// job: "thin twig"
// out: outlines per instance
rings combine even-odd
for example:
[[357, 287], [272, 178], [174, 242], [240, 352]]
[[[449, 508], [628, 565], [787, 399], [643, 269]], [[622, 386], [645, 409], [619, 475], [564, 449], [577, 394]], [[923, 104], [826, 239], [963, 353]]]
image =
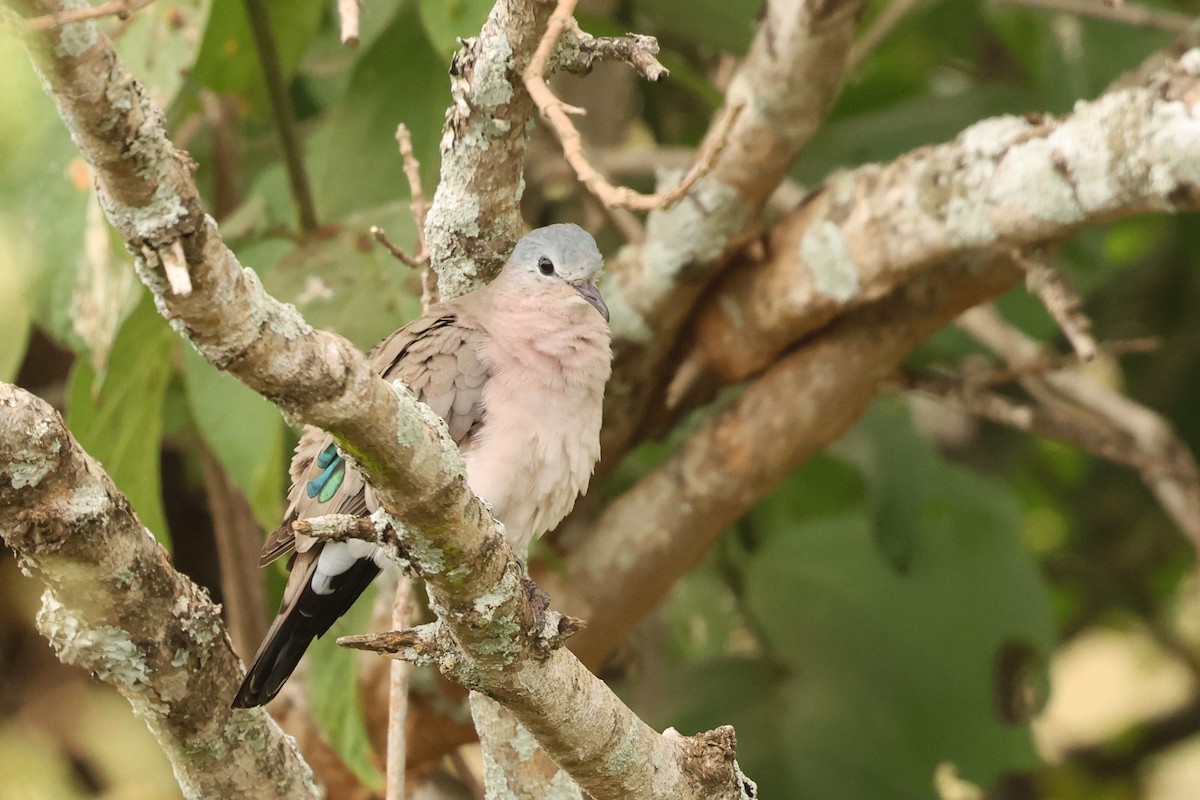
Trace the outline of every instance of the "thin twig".
[[437, 276], [430, 267], [430, 254], [426, 244], [425, 224], [430, 206], [424, 193], [420, 173], [420, 163], [414, 154], [410, 130], [402, 123], [397, 126], [395, 135], [403, 162], [403, 170], [410, 188], [411, 202], [410, 208], [417, 234], [417, 253], [411, 257], [392, 241], [380, 227], [374, 225], [370, 230], [372, 236], [396, 258], [412, 268], [424, 268], [422, 275], [422, 305], [426, 309], [438, 300]]
[[854, 43], [847, 57], [846, 72], [851, 74], [867, 56], [874, 52], [892, 31], [898, 26], [900, 22], [920, 4], [923, 0], [893, 0], [879, 15], [861, 37]]
[[549, 20], [546, 32], [523, 75], [523, 81], [536, 106], [558, 136], [566, 159], [582, 183], [605, 205], [644, 211], [670, 207], [684, 197], [694, 184], [710, 170], [727, 143], [727, 134], [741, 110], [741, 105], [729, 105], [714, 124], [714, 133], [697, 152], [693, 165], [674, 188], [649, 195], [624, 187], [613, 186], [588, 160], [582, 151], [582, 137], [569, 118], [569, 114], [583, 114], [585, 110], [565, 104], [552, 93], [544, 77], [551, 56], [564, 30], [573, 24], [573, 13], [577, 0], [560, 0]]
[[[962, 377], [977, 387], [993, 387], [1031, 377], [1036, 377], [1078, 366], [1084, 361], [1076, 352], [1064, 355], [1043, 353], [1037, 358], [1029, 361], [979, 372], [972, 372]], [[1137, 338], [1101, 342], [1097, 344], [1097, 353], [1109, 357], [1119, 357], [1124, 355], [1150, 353], [1160, 348], [1161, 344], [1159, 339], [1152, 337], [1141, 337]]]
[[572, 18], [549, 62], [550, 72], [561, 70], [574, 74], [588, 74], [597, 61], [621, 61], [627, 64], [647, 80], [657, 83], [670, 75], [669, 70], [658, 61], [659, 44], [655, 37], [633, 33], [620, 37], [595, 37], [580, 30], [577, 23]]
[[254, 39], [265, 81], [269, 100], [283, 152], [285, 165], [294, 202], [296, 206], [301, 229], [306, 233], [317, 228], [317, 219], [309, 182], [304, 166], [299, 138], [291, 105], [284, 79], [266, 0], [245, 0]]
[[[385, 779], [385, 800], [405, 800], [405, 772], [407, 752], [406, 732], [410, 667], [404, 660], [396, 659], [389, 664], [389, 700]], [[408, 625], [412, 591], [412, 580], [400, 574], [397, 583], [391, 619], [392, 630], [402, 630]]]
[[292, 530], [297, 533], [321, 539], [332, 540], [356, 539], [370, 541], [374, 541], [377, 537], [374, 524], [370, 519], [349, 514], [331, 514], [321, 516], [304, 518], [292, 522]]
[[423, 262], [406, 253], [390, 239], [384, 230], [378, 226], [372, 226], [369, 231], [374, 239], [387, 249], [393, 257], [410, 267], [417, 268], [423, 266]]
[[1027, 289], [1038, 297], [1063, 331], [1079, 358], [1084, 361], [1090, 361], [1097, 355], [1097, 344], [1091, 332], [1092, 324], [1082, 309], [1082, 300], [1065, 275], [1054, 269], [1042, 260], [1014, 251], [1011, 258], [1025, 272]]
[[52, 14], [31, 18], [22, 22], [21, 27], [28, 32], [46, 30], [68, 24], [114, 15], [123, 20], [139, 10], [151, 4], [155, 0], [114, 0], [89, 8], [67, 10]]
[[[1101, 457], [1134, 467], [1168, 514], [1188, 537], [1196, 548], [1200, 550], [1200, 474], [1193, 455], [1168, 422], [1155, 412], [1096, 382], [1079, 370], [1066, 370], [1039, 378], [1025, 377], [1020, 383], [1030, 395], [1038, 400], [1036, 420], [1048, 420], [1046, 434], [1075, 442]], [[982, 306], [959, 317], [958, 325], [1017, 368], [1044, 355], [1042, 346], [1003, 319], [993, 306]]]
[[343, 44], [355, 48], [359, 42], [359, 0], [337, 0], [337, 5], [340, 22], [340, 39]]
[[995, 2], [1019, 5], [1067, 14], [1090, 17], [1133, 26], [1159, 29], [1179, 33], [1191, 30], [1195, 22], [1192, 17], [1176, 12], [1124, 3], [1118, 4], [1103, 3], [1096, 0], [992, 0]]
[[426, 245], [425, 226], [429, 205], [424, 193], [420, 172], [420, 164], [415, 155], [410, 132], [405, 124], [401, 123], [397, 127], [395, 135], [402, 159], [404, 173], [410, 188], [411, 202], [411, 211], [416, 228], [418, 247], [417, 261], [427, 264], [429, 260], [429, 252]]

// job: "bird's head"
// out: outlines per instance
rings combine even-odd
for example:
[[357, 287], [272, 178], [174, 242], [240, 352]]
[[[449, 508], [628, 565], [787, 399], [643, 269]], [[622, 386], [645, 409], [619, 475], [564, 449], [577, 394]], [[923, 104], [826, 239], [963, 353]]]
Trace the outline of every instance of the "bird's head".
[[605, 320], [609, 320], [609, 311], [594, 281], [604, 267], [603, 258], [592, 236], [575, 224], [555, 224], [533, 230], [519, 241], [504, 268], [504, 272], [535, 290], [539, 287], [549, 287], [557, 283], [569, 285], [601, 314]]

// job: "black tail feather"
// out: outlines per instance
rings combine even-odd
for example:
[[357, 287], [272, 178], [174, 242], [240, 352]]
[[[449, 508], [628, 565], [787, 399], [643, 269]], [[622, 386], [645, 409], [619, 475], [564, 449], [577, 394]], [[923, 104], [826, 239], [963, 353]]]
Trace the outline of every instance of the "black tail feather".
[[295, 602], [281, 607], [280, 614], [272, 625], [232, 703], [233, 708], [247, 708], [264, 705], [275, 697], [294, 670], [312, 640], [323, 635], [335, 621], [347, 611], [381, 570], [371, 559], [360, 559], [345, 572], [333, 578], [331, 582], [332, 593], [321, 595], [311, 589], [312, 568], [305, 569], [304, 584]]

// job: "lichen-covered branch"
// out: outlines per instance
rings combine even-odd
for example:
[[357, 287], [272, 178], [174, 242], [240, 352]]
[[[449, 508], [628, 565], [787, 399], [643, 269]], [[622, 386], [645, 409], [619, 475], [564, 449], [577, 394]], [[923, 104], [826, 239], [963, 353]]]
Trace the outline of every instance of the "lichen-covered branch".
[[427, 217], [425, 240], [438, 275], [441, 297], [449, 299], [479, 286], [499, 269], [523, 232], [518, 203], [523, 185], [524, 155], [527, 135], [526, 124], [534, 105], [520, 78], [540, 40], [554, 6], [553, 0], [498, 0], [478, 36], [465, 40], [451, 67], [452, 99], [442, 137], [440, 180]]
[[[463, 461], [442, 421], [400, 384], [388, 385], [371, 370], [366, 358], [343, 338], [309, 327], [295, 309], [268, 296], [253, 273], [240, 265], [201, 206], [185, 155], [175, 152], [145, 91], [123, 68], [109, 44], [89, 23], [77, 23], [30, 39], [30, 51], [48, 89], [82, 153], [94, 169], [106, 214], [135, 256], [140, 277], [152, 293], [161, 314], [207, 359], [268, 398], [293, 419], [329, 430], [372, 483], [381, 508], [374, 517], [381, 531], [393, 531], [405, 560], [426, 582], [431, 604], [454, 648], [439, 666], [462, 683], [490, 695], [506, 706], [560, 765], [593, 797], [743, 798], [753, 791], [733, 762], [732, 736], [726, 731], [689, 738], [656, 734], [568, 651], [559, 648], [558, 618], [532, 601], [515, 558], [486, 506], [467, 489]], [[166, 279], [162, 252], [181, 251], [193, 288], [189, 294], [173, 294]], [[35, 0], [36, 12], [49, 14], [57, 8], [53, 0]]]
[[549, 70], [554, 71], [563, 71], [575, 74], [589, 74], [595, 63], [602, 61], [621, 61], [626, 63], [648, 81], [657, 82], [669, 76], [669, 70], [658, 61], [659, 44], [654, 37], [636, 34], [617, 37], [595, 37], [579, 29], [578, 24], [572, 24], [565, 29], [549, 62]]
[[101, 467], [80, 448], [50, 405], [24, 391], [0, 382], [0, 537], [15, 553], [24, 572], [46, 582], [37, 624], [63, 662], [80, 666], [118, 689], [150, 728], [170, 760], [185, 797], [314, 798], [320, 796], [294, 744], [264, 712], [236, 712], [213, 698], [231, 697], [239, 682], [240, 664], [222, 625], [219, 609], [203, 590], [172, 568], [169, 555], [146, 530]]
[[[708, 174], [675, 207], [649, 215], [644, 243], [625, 249], [612, 265], [613, 278], [603, 287], [612, 313], [615, 362], [606, 397], [603, 470], [616, 461], [633, 442], [651, 398], [662, 389], [664, 361], [703, 288], [724, 264], [724, 258], [752, 234], [765, 204], [804, 145], [812, 137], [841, 84], [843, 68], [864, 3], [859, 0], [777, 0], [767, 3], [750, 48], [726, 92], [725, 108], [742, 108], [727, 135], [728, 143]], [[714, 128], [709, 137], [722, 133]]]
[[764, 369], [788, 346], [853, 306], [878, 299], [921, 271], [956, 256], [1059, 239], [1085, 225], [1148, 212], [1168, 212], [1200, 208], [1200, 50], [1192, 50], [1152, 74], [1142, 85], [1110, 92], [1060, 118], [1000, 117], [975, 124], [950, 143], [918, 150], [885, 165], [869, 165], [835, 175], [763, 238], [760, 258], [744, 253], [697, 311], [697, 344], [684, 362], [697, 362], [726, 381], [740, 379]]

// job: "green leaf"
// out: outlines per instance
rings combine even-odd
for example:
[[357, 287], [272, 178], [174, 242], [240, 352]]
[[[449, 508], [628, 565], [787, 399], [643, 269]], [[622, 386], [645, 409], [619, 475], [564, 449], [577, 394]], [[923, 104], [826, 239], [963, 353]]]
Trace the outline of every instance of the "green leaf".
[[0, 381], [13, 381], [18, 371], [27, 347], [32, 317], [32, 310], [27, 283], [26, 268], [22, 267], [28, 249], [17, 232], [9, 230], [9, 226], [0, 224], [0, 303], [3, 303], [4, 313], [0, 315]]
[[762, 0], [641, 0], [637, 8], [659, 27], [659, 32], [675, 38], [740, 55], [746, 51], [754, 34], [754, 21], [763, 5]]
[[850, 513], [800, 523], [786, 536], [771, 536], [753, 558], [747, 571], [747, 606], [773, 652], [787, 665], [791, 675], [780, 710], [792, 796], [928, 798], [934, 769], [942, 761], [953, 761], [963, 778], [988, 786], [1006, 771], [1030, 768], [1038, 763], [1024, 722], [1032, 709], [1022, 706], [1031, 676], [1052, 648], [1054, 632], [1046, 590], [1034, 563], [1019, 547], [1020, 508], [1005, 488], [943, 463], [933, 468], [919, 455], [917, 461], [931, 471], [918, 539], [905, 574], [893, 570], [877, 548], [871, 519], [865, 513]]
[[[197, 83], [220, 93], [234, 94], [243, 99], [252, 115], [263, 118], [270, 114], [263, 74], [256, 50], [243, 0], [212, 0], [212, 6], [191, 77]], [[269, 13], [285, 84], [293, 76], [306, 50], [316, 34], [327, 5], [323, 0], [268, 0]]]
[[744, 773], [755, 780], [762, 798], [795, 798], [805, 796], [794, 790], [790, 782], [789, 763], [794, 756], [790, 743], [782, 744], [781, 724], [788, 699], [784, 674], [759, 660], [724, 658], [673, 670], [669, 681], [647, 700], [646, 720], [658, 729], [673, 727], [685, 735], [710, 730], [723, 725], [732, 725], [738, 733], [737, 750], [738, 762]]
[[271, 530], [280, 519], [283, 478], [286, 468], [283, 462], [284, 425], [279, 412], [272, 404], [235, 379], [214, 368], [190, 347], [185, 349], [184, 366], [184, 384], [191, 415], [198, 429], [218, 460], [248, 499], [260, 525]]
[[419, 7], [421, 22], [436, 52], [448, 63], [453, 55], [458, 49], [457, 39], [477, 35], [486, 19], [494, 3], [490, 0], [420, 0]]
[[370, 587], [347, 613], [335, 622], [327, 634], [309, 648], [306, 657], [308, 661], [307, 692], [314, 721], [341, 758], [365, 786], [375, 791], [382, 790], [383, 778], [371, 759], [372, 747], [364, 721], [358, 670], [359, 652], [336, 645], [335, 640], [340, 636], [365, 632], [369, 626], [376, 591]]
[[[418, 273], [396, 260], [372, 240], [368, 232], [370, 225], [380, 225], [405, 246], [415, 238], [407, 203], [395, 204], [348, 217], [330, 238], [295, 247], [263, 271], [263, 284], [273, 296], [295, 304], [311, 324], [340, 333], [364, 350], [374, 345], [383, 337], [417, 315], [420, 311]], [[250, 252], [244, 254], [248, 263], [268, 263]], [[266, 244], [254, 248], [266, 252]]]
[[151, 97], [160, 108], [168, 108], [181, 87], [197, 56], [203, 32], [207, 23], [211, 0], [159, 0], [131, 17], [123, 27], [121, 35], [113, 40], [114, 47], [128, 70], [148, 89]]
[[404, 122], [411, 132], [415, 154], [421, 164], [423, 183], [430, 197], [438, 172], [438, 151], [445, 108], [449, 98], [449, 82], [445, 64], [434, 51], [424, 33], [413, 4], [406, 5], [357, 64], [349, 86], [329, 116], [328, 122], [309, 142], [309, 164], [322, 219], [340, 219], [354, 211], [381, 205], [409, 196], [401, 158], [394, 135], [398, 123]]
[[910, 564], [929, 516], [937, 513], [944, 496], [939, 482], [945, 465], [929, 443], [920, 437], [913, 428], [907, 408], [896, 402], [881, 402], [874, 405], [856, 428], [837, 447], [838, 452], [858, 466], [868, 487], [868, 502], [875, 539], [883, 555], [896, 570], [905, 571]]
[[90, 184], [85, 164], [30, 66], [29, 60], [17, 37], [0, 35], [0, 126], [0, 213], [21, 245], [21, 270], [27, 270], [27, 288], [34, 319], [54, 338], [81, 350], [82, 344], [73, 331], [71, 308], [72, 293], [83, 252]]
[[101, 380], [83, 358], [77, 360], [70, 375], [67, 392], [67, 421], [72, 433], [88, 453], [101, 462], [118, 487], [127, 497], [144, 525], [163, 543], [170, 542], [162, 505], [159, 459], [163, 418], [163, 399], [171, 372], [171, 353], [176, 338], [165, 321], [156, 312], [150, 296], [146, 294], [118, 332], [105, 374]]

